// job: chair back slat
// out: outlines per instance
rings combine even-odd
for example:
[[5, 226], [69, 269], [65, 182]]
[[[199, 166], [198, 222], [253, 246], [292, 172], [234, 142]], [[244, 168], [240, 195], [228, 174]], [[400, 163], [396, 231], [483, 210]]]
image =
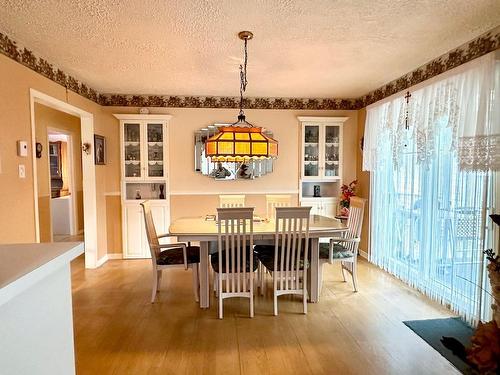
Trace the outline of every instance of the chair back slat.
[[244, 207], [245, 205], [245, 195], [219, 195], [219, 207], [222, 208], [227, 208]]
[[269, 219], [274, 219], [275, 217], [275, 209], [278, 207], [287, 207], [291, 206], [291, 195], [266, 195], [266, 217]]
[[[276, 207], [275, 251], [274, 274], [276, 275], [275, 282], [275, 288], [281, 291], [305, 289], [307, 281], [306, 272], [305, 274], [308, 256], [309, 228], [310, 207]], [[279, 289], [277, 286], [279, 279]]]
[[151, 206], [149, 201], [145, 201], [141, 203], [143, 209], [143, 213], [145, 224], [145, 228], [152, 258], [155, 262], [159, 255], [160, 251], [159, 243], [155, 227], [151, 210]]
[[[253, 270], [253, 214], [254, 208], [218, 208], [218, 255], [219, 287], [225, 286], [224, 290], [218, 290], [226, 294], [247, 292], [249, 288], [253, 287], [253, 278], [248, 275], [246, 264], [249, 263], [249, 269], [252, 274]], [[251, 251], [247, 254], [247, 246]], [[223, 257], [223, 251], [226, 255]]]

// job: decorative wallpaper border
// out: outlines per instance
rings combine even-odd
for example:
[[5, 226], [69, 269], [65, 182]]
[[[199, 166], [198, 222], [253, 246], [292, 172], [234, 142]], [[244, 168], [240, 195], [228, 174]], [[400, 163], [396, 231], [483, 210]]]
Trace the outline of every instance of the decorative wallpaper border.
[[[488, 53], [500, 48], [500, 25], [495, 28], [451, 51], [359, 98], [355, 99], [327, 98], [275, 98], [261, 97], [244, 99], [244, 107], [250, 109], [283, 109], [306, 110], [357, 110], [390, 96]], [[0, 32], [0, 53], [14, 60], [68, 89], [98, 104], [105, 106], [152, 107], [207, 108], [239, 108], [239, 97], [234, 97], [143, 95], [111, 94], [101, 94], [84, 83], [57, 68], [42, 58], [35, 56], [31, 50], [19, 47], [17, 43], [4, 34]]]
[[[136, 95], [135, 95], [100, 94], [100, 105], [109, 106], [153, 107], [206, 108], [239, 108], [239, 97], [223, 97], [179, 96]], [[356, 99], [340, 99], [276, 98], [244, 98], [244, 109], [286, 109], [333, 110], [354, 110], [358, 109], [359, 104]]]
[[383, 99], [436, 76], [495, 50], [500, 48], [500, 25], [495, 28], [468, 42], [450, 51], [414, 70], [363, 96], [359, 101], [363, 103], [361, 108]]

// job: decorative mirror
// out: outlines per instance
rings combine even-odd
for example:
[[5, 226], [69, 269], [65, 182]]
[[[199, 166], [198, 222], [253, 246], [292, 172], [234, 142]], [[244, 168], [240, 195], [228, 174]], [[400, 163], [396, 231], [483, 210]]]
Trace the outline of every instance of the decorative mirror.
[[[208, 138], [218, 133], [220, 127], [231, 126], [228, 124], [214, 124], [196, 131], [194, 136], [195, 150], [195, 171], [218, 180], [252, 179], [260, 177], [272, 172], [274, 159], [271, 158], [259, 160], [251, 160], [243, 162], [212, 162], [205, 155], [205, 143]], [[271, 138], [273, 138], [272, 132], [265, 130], [262, 133]]]

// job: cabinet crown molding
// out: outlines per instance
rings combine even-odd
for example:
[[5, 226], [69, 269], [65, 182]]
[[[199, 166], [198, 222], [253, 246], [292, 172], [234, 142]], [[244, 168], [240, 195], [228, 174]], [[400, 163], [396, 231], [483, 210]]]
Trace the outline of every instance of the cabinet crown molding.
[[299, 116], [297, 117], [300, 122], [305, 122], [326, 123], [343, 123], [349, 119], [349, 117], [327, 117], [321, 116], [323, 117], [309, 116]]

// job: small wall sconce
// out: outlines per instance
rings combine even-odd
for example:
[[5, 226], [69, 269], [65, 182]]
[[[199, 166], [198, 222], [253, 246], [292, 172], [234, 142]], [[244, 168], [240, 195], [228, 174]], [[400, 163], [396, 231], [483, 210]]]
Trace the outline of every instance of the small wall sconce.
[[82, 151], [86, 153], [88, 155], [90, 155], [91, 151], [91, 144], [89, 143], [83, 143], [82, 146]]
[[36, 143], [36, 158], [40, 158], [42, 157], [42, 153], [43, 147], [41, 143], [37, 142]]

